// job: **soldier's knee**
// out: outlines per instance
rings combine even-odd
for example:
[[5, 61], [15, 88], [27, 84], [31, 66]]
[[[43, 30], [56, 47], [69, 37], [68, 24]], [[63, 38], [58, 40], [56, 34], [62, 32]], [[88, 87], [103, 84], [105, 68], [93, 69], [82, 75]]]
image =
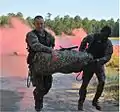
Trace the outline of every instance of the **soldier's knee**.
[[86, 91], [87, 87], [87, 85], [83, 84], [82, 85], [79, 91], [79, 94], [84, 91]]
[[49, 92], [50, 88], [38, 88], [37, 91], [40, 96], [44, 96], [45, 95]]
[[46, 88], [46, 90], [49, 90], [52, 86], [52, 82], [48, 84]]
[[45, 96], [49, 91], [50, 90], [45, 90], [44, 93]]
[[86, 89], [88, 85], [88, 82], [86, 81], [84, 81], [81, 86], [81, 89]]
[[87, 86], [86, 85], [82, 85], [81, 88], [81, 90], [83, 90], [87, 88]]
[[52, 86], [52, 80], [47, 80], [49, 81], [45, 83], [45, 90], [48, 91], [49, 91]]
[[100, 74], [100, 76], [98, 80], [99, 80], [99, 84], [102, 85], [106, 84], [105, 83], [105, 81], [106, 77], [104, 72]]
[[105, 80], [101, 80], [100, 82], [99, 80], [99, 85], [104, 86], [105, 82]]
[[36, 90], [38, 89], [34, 89], [33, 94], [35, 100], [40, 98], [39, 91]]
[[53, 84], [51, 84], [45, 88], [44, 94], [47, 94], [51, 88], [51, 85]]

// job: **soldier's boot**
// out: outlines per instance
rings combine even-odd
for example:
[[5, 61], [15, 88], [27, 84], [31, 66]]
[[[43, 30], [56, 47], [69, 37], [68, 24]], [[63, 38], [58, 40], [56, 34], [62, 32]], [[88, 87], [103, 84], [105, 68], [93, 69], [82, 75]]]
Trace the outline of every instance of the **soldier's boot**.
[[98, 102], [98, 100], [101, 95], [102, 94], [105, 82], [104, 81], [100, 81], [102, 82], [99, 82], [97, 89], [97, 91], [94, 98], [92, 102], [92, 105], [95, 106], [96, 109], [100, 111], [101, 111], [101, 108]]
[[33, 95], [34, 95], [35, 105], [35, 110], [37, 111], [41, 111], [43, 107], [43, 97], [40, 96], [36, 91], [37, 90], [34, 90]]
[[84, 103], [86, 97], [86, 93], [87, 91], [85, 87], [88, 87], [86, 86], [84, 87], [83, 83], [79, 92], [80, 97], [78, 101], [78, 110], [83, 111], [84, 111], [83, 107], [83, 103]]
[[35, 109], [37, 112], [42, 110], [43, 106], [43, 98], [42, 98], [38, 100], [35, 100]]
[[78, 110], [83, 111], [84, 111], [83, 107], [83, 103], [79, 101], [78, 102]]
[[101, 111], [101, 107], [98, 102], [99, 101], [94, 101], [93, 99], [92, 104], [97, 110]]

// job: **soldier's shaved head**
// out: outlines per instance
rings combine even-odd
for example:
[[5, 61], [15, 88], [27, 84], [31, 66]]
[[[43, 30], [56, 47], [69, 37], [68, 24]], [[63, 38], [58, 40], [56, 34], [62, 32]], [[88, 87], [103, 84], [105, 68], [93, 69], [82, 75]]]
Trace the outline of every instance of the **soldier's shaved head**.
[[39, 15], [35, 17], [34, 20], [35, 29], [38, 31], [43, 31], [44, 29], [44, 18], [41, 16]]
[[106, 34], [104, 35], [108, 37], [109, 35], [110, 37], [111, 32], [111, 28], [109, 26], [105, 26], [101, 29], [101, 33]]
[[38, 15], [39, 16], [35, 16], [34, 21], [37, 19], [44, 19], [42, 16]]

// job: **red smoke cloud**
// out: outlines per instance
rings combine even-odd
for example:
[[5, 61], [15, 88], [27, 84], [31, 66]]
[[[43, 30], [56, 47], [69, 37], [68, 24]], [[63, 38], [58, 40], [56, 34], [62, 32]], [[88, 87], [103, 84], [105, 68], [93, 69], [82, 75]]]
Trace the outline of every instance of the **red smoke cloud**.
[[79, 28], [80, 29], [75, 29], [72, 31], [72, 35], [73, 35], [75, 36], [70, 36], [63, 33], [62, 34], [61, 36], [57, 36], [54, 34], [55, 33], [50, 30], [48, 30], [55, 38], [55, 48], [57, 49], [61, 48], [59, 46], [65, 47], [69, 47], [77, 45], [78, 46], [80, 46], [80, 44], [82, 40], [87, 34], [84, 30], [85, 29]]
[[[26, 76], [27, 72], [27, 70], [26, 57], [22, 56], [5, 56], [5, 54], [13, 54], [15, 52], [22, 55], [26, 55], [27, 51], [26, 50], [26, 45], [25, 41], [26, 33], [30, 31], [32, 29], [29, 26], [25, 25], [22, 21], [17, 18], [11, 18], [10, 23], [11, 21], [11, 26], [9, 27], [0, 27], [0, 41], [1, 45], [0, 50], [0, 54], [3, 54], [3, 56], [0, 55], [1, 59], [0, 65], [1, 71], [3, 76], [7, 75], [20, 76]], [[65, 47], [69, 47], [72, 46], [77, 45], [79, 46], [82, 39], [87, 35], [85, 31], [81, 28], [79, 29], [74, 29], [72, 32], [72, 34], [75, 36], [69, 36], [63, 33], [61, 36], [56, 36], [54, 32], [48, 29], [47, 29], [51, 34], [55, 36], [56, 41], [55, 42], [56, 46], [54, 47], [57, 49], [59, 49], [59, 46]], [[114, 48], [114, 52], [116, 52], [116, 55], [120, 55], [117, 53], [119, 53], [118, 48], [119, 50], [119, 46], [115, 46]]]
[[[21, 55], [26, 55], [27, 51], [26, 50], [26, 45], [25, 41], [26, 33], [30, 31], [32, 29], [29, 26], [25, 25], [22, 21], [17, 18], [11, 18], [10, 23], [12, 24], [8, 27], [0, 27], [0, 40], [1, 46], [0, 53], [2, 56], [0, 54], [1, 59], [1, 62], [0, 67], [2, 71], [1, 72], [2, 75], [4, 76], [8, 75], [13, 76], [27, 76], [27, 70], [26, 57], [22, 56], [4, 56], [7, 54], [14, 54], [12, 53], [16, 52]], [[54, 47], [57, 49], [59, 49], [59, 46], [65, 47], [69, 47], [75, 45], [79, 45], [81, 40], [86, 34], [84, 30], [82, 29], [76, 29], [72, 32], [74, 36], [69, 36], [64, 34], [61, 36], [56, 36], [54, 32], [48, 29], [47, 30], [54, 35], [56, 40], [55, 43], [56, 46]]]
[[[25, 54], [27, 53], [26, 48], [25, 37], [27, 32], [31, 30], [31, 28], [23, 23], [22, 21], [17, 18], [11, 18], [10, 23], [11, 23], [11, 27], [2, 27], [0, 28], [0, 32], [1, 48], [1, 53], [4, 54], [11, 54], [15, 52], [17, 52], [19, 54]], [[80, 42], [83, 37], [87, 35], [86, 34], [85, 31], [82, 28], [78, 29], [74, 29], [72, 33], [72, 34], [76, 36], [69, 36], [65, 35], [59, 36], [55, 36], [55, 35], [53, 31], [47, 30], [49, 31], [54, 35], [56, 39], [56, 48], [59, 48], [59, 46], [68, 47], [74, 45], [80, 45]]]
[[1, 36], [0, 35], [1, 43], [1, 53], [4, 54], [10, 54], [14, 52], [17, 52], [21, 54], [26, 54], [26, 50], [25, 37], [26, 33], [31, 30], [30, 27], [26, 26], [28, 25], [23, 24], [23, 22], [16, 18], [11, 18], [10, 23], [11, 23], [10, 27], [5, 28], [3, 27], [0, 28]]

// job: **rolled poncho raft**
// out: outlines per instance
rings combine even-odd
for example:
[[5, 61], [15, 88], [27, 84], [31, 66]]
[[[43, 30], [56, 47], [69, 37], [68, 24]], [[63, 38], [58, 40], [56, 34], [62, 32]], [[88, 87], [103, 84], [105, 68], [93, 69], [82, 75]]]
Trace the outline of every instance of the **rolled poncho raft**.
[[51, 74], [59, 72], [61, 73], [65, 73], [80, 72], [83, 67], [91, 60], [93, 59], [93, 56], [92, 55], [85, 52], [83, 52], [72, 50], [66, 50], [62, 51], [58, 50], [55, 50], [53, 54], [51, 53], [40, 52], [36, 53], [34, 58], [33, 63], [32, 69], [33, 69], [35, 73], [44, 75], [53, 75]]

